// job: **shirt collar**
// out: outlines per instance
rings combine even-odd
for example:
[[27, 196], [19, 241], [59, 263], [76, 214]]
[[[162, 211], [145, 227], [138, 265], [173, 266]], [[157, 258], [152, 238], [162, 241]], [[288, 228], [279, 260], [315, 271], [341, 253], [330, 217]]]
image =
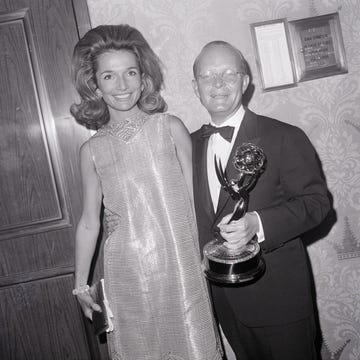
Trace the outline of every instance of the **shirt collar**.
[[234, 134], [233, 138], [235, 137], [239, 129], [243, 118], [245, 113], [245, 110], [242, 104], [239, 108], [231, 117], [226, 120], [220, 125], [215, 124], [215, 123], [210, 120], [210, 124], [216, 127], [231, 126], [235, 128], [234, 130]]

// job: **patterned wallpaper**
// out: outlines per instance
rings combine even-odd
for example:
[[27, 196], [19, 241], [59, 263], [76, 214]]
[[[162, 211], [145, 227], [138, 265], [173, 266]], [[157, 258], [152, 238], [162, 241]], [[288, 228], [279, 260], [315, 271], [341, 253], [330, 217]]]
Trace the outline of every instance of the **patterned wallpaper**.
[[[320, 323], [323, 336], [322, 360], [360, 360], [360, 354], [360, 113], [360, 1], [354, 0], [185, 0], [88, 0], [92, 25], [127, 23], [138, 28], [144, 35], [162, 60], [166, 70], [166, 86], [164, 94], [169, 106], [169, 111], [181, 117], [191, 132], [208, 120], [207, 114], [194, 94], [191, 85], [193, 60], [205, 43], [217, 39], [228, 41], [240, 48], [249, 62], [253, 75], [255, 90], [249, 105], [252, 110], [301, 127], [308, 135], [317, 149], [334, 203], [334, 210], [318, 234], [318, 240], [308, 245], [308, 251], [313, 269]], [[260, 88], [249, 24], [274, 19], [285, 18], [292, 20], [334, 12], [339, 12], [348, 64], [349, 73], [300, 83], [296, 87], [263, 93]]]

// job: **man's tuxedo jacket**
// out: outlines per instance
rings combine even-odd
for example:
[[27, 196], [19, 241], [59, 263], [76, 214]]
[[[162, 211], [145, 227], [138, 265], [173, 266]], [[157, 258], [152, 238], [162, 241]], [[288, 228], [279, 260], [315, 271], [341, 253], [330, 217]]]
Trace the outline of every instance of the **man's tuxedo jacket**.
[[[259, 178], [255, 186], [250, 192], [248, 212], [257, 211], [262, 221], [265, 239], [261, 244], [263, 256], [266, 263], [266, 273], [254, 283], [237, 286], [221, 286], [211, 283], [213, 297], [224, 297], [238, 319], [244, 324], [251, 327], [274, 325], [278, 325], [303, 319], [313, 313], [313, 302], [311, 294], [309, 267], [301, 235], [321, 222], [329, 211], [330, 207], [326, 184], [314, 149], [304, 132], [297, 127], [253, 113], [247, 108], [227, 164], [226, 171], [229, 179], [236, 178], [237, 174], [232, 162], [237, 147], [246, 142], [252, 143], [263, 149], [267, 159], [266, 168]], [[192, 134], [193, 146], [193, 167], [195, 204], [199, 234], [199, 241], [201, 250], [208, 241], [212, 240], [218, 231], [217, 225], [224, 216], [232, 212], [235, 204], [227, 192], [221, 189], [217, 211], [214, 213], [207, 177], [207, 161], [206, 157], [208, 138], [202, 136], [202, 130], [200, 129]]]

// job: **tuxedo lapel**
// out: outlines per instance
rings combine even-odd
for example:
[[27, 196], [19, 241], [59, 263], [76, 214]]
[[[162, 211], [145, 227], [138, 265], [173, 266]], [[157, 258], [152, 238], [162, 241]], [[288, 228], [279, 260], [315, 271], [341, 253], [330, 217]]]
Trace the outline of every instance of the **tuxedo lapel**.
[[194, 149], [195, 157], [194, 161], [195, 163], [195, 172], [196, 180], [198, 180], [194, 182], [194, 190], [195, 196], [197, 196], [200, 203], [201, 209], [201, 213], [207, 216], [212, 220], [215, 214], [212, 202], [208, 181], [207, 174], [207, 148], [209, 137], [202, 138], [204, 137], [199, 136], [195, 143], [196, 149]]
[[[245, 114], [240, 127], [235, 141], [230, 154], [226, 167], [226, 172], [228, 180], [235, 179], [238, 177], [238, 172], [233, 165], [233, 159], [236, 154], [236, 149], [241, 145], [246, 142], [250, 142], [257, 145], [260, 140], [257, 123], [257, 115], [246, 108]], [[228, 192], [221, 188], [220, 192], [218, 205], [214, 221], [219, 221], [221, 217], [228, 214], [222, 214], [224, 209], [231, 198]]]

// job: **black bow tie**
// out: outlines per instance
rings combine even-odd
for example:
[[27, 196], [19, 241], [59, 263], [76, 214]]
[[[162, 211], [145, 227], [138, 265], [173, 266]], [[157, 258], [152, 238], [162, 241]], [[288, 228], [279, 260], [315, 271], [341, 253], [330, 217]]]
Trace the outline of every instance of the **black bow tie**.
[[231, 142], [234, 131], [235, 128], [231, 126], [217, 127], [216, 127], [209, 124], [207, 125], [203, 125], [202, 128], [202, 137], [209, 137], [213, 134], [215, 133], [219, 133], [223, 138], [229, 142]]

